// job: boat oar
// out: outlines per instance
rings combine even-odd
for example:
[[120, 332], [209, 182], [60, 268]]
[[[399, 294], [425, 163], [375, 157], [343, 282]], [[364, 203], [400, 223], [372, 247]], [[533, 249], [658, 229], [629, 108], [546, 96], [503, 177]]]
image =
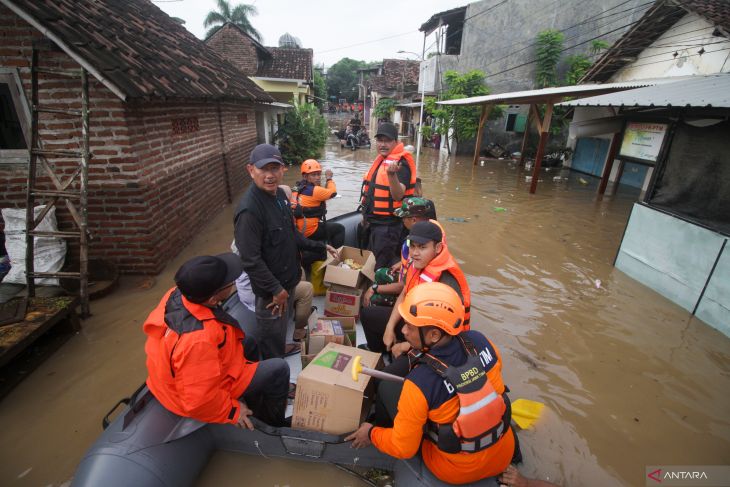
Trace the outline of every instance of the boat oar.
[[399, 382], [403, 382], [404, 378], [396, 375], [365, 367], [361, 365], [361, 356], [358, 355], [354, 358], [351, 370], [352, 379], [357, 383], [359, 374], [365, 374], [379, 379]]
[[518, 399], [511, 403], [511, 410], [512, 418], [521, 429], [528, 429], [538, 420], [544, 407], [542, 403], [525, 399]]

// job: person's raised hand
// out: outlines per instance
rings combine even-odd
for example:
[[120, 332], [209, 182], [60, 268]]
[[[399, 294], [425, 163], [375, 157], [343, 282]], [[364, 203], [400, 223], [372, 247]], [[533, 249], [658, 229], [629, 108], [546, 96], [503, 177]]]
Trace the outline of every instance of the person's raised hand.
[[400, 161], [396, 162], [392, 162], [386, 166], [386, 172], [389, 174], [397, 174], [401, 166], [401, 165]]
[[329, 169], [328, 168], [325, 172], [325, 178], [328, 179], [332, 179], [333, 175], [333, 171]]

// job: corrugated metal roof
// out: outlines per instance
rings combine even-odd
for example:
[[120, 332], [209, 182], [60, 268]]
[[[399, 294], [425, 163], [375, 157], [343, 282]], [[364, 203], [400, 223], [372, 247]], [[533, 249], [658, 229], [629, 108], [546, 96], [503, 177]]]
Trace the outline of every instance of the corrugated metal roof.
[[579, 96], [589, 94], [594, 95], [608, 93], [641, 87], [651, 86], [669, 82], [666, 78], [662, 79], [651, 79], [613, 83], [577, 85], [573, 86], [553, 87], [534, 90], [520, 91], [496, 94], [437, 102], [441, 105], [448, 105], [463, 106], [489, 104], [520, 104], [543, 103], [551, 100], [559, 101], [565, 97]]
[[730, 73], [679, 80], [659, 86], [652, 86], [598, 96], [594, 96], [561, 103], [562, 106], [589, 106], [642, 107], [703, 107], [730, 108]]

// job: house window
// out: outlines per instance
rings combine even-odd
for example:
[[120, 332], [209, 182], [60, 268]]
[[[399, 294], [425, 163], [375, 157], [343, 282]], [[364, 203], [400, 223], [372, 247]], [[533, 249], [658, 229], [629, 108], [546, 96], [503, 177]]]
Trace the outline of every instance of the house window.
[[27, 103], [17, 74], [13, 71], [4, 70], [0, 72], [0, 163], [28, 163], [29, 159], [28, 149], [30, 142], [30, 118]]

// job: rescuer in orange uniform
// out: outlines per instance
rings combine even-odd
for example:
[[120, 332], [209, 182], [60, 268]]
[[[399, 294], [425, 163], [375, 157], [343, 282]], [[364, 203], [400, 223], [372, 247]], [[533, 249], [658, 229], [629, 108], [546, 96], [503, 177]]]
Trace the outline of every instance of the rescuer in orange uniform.
[[[429, 474], [449, 484], [464, 484], [499, 475], [507, 468], [515, 453], [515, 437], [510, 425], [510, 407], [501, 373], [502, 363], [499, 351], [481, 332], [463, 330], [465, 314], [461, 299], [451, 287], [435, 282], [420, 285], [412, 289], [397, 307], [405, 322], [402, 331], [412, 350], [409, 354], [412, 368], [404, 380], [399, 399], [382, 404], [393, 422], [391, 427], [374, 426], [366, 422], [344, 440], [353, 440], [353, 448], [365, 447], [371, 444], [383, 452], [399, 459], [411, 459], [420, 451], [420, 459], [415, 460], [416, 467], [408, 470], [425, 485], [429, 485]], [[384, 385], [393, 383], [380, 382], [379, 399]], [[427, 469], [417, 468], [421, 460]]]
[[237, 321], [218, 305], [235, 291], [235, 280], [243, 271], [240, 257], [232, 253], [215, 256], [198, 256], [184, 263], [175, 275], [176, 286], [168, 291], [144, 323], [143, 329], [147, 337], [145, 348], [148, 372], [147, 385], [152, 393], [166, 409], [178, 415], [210, 423], [228, 423], [253, 429], [249, 416], [254, 416], [273, 426], [283, 426], [289, 386], [289, 366], [279, 357], [258, 362], [258, 348], [252, 338], [246, 338]]
[[332, 171], [328, 169], [325, 173], [326, 182], [323, 188], [321, 184], [322, 169], [320, 164], [315, 159], [308, 159], [302, 163], [301, 168], [302, 180], [293, 187], [291, 196], [292, 210], [298, 230], [306, 237], [313, 240], [325, 241], [337, 249], [343, 245], [345, 237], [345, 227], [338, 223], [326, 222], [326, 201], [333, 198], [338, 194]]
[[416, 182], [416, 170], [414, 158], [409, 152], [405, 151], [402, 143], [398, 142], [398, 131], [395, 125], [386, 121], [380, 125], [376, 134], [376, 144], [378, 155], [363, 180], [361, 195], [361, 204], [363, 219], [360, 231], [367, 235], [368, 248], [375, 254], [376, 268], [389, 267], [398, 261], [401, 244], [405, 238], [405, 231], [400, 220], [393, 212], [399, 208], [404, 197], [412, 196]]

